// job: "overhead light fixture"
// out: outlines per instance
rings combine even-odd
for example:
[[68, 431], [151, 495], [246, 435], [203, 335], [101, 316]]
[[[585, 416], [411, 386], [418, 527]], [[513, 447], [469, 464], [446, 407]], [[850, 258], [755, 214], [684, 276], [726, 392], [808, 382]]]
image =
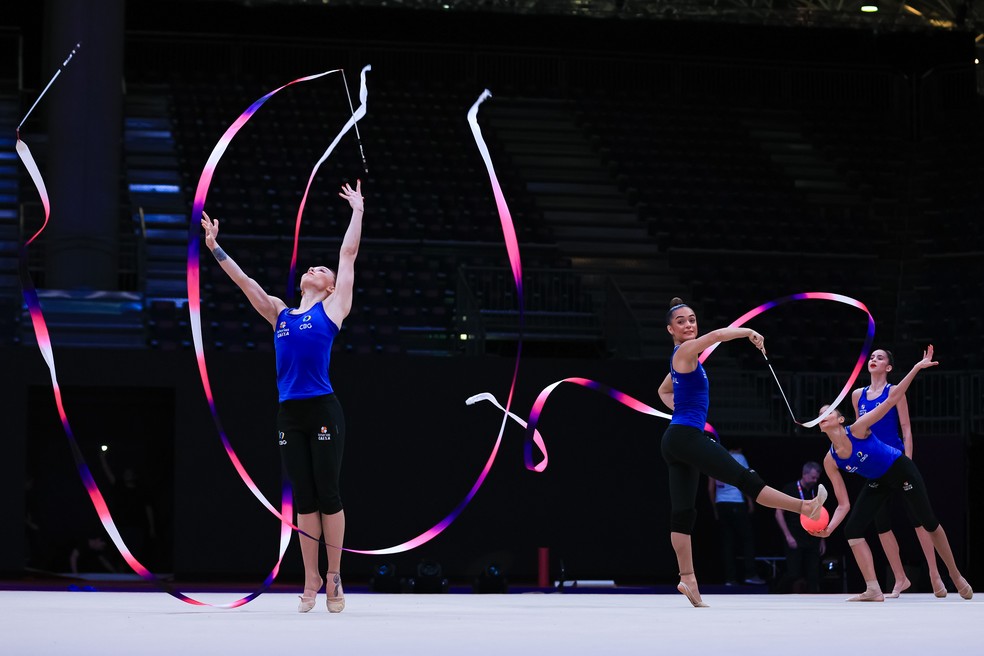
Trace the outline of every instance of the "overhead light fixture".
[[874, 13], [879, 11], [879, 7], [875, 4], [869, 3], [861, 6], [860, 11], [867, 13]]

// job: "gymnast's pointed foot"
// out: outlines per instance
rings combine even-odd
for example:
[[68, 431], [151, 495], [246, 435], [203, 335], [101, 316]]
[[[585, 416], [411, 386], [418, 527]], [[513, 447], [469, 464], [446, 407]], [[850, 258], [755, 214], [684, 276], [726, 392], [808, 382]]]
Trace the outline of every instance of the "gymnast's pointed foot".
[[816, 497], [809, 502], [808, 503], [806, 508], [807, 512], [807, 517], [812, 520], [816, 520], [820, 517], [823, 506], [829, 494], [823, 484], [818, 484]]
[[954, 582], [959, 596], [966, 600], [972, 599], [973, 595], [973, 590], [971, 586], [964, 577], [961, 576]]
[[706, 607], [709, 605], [702, 601], [697, 585], [696, 578], [693, 572], [680, 574], [681, 580], [677, 587], [678, 591], [685, 595], [693, 606], [697, 608]]
[[911, 583], [907, 577], [905, 577], [900, 581], [896, 581], [892, 591], [887, 597], [890, 598], [896, 598], [900, 597], [901, 593], [911, 587]]
[[316, 605], [316, 596], [322, 585], [323, 581], [319, 577], [317, 584], [309, 587], [306, 584], [303, 594], [299, 598], [298, 612], [303, 613], [309, 612]]

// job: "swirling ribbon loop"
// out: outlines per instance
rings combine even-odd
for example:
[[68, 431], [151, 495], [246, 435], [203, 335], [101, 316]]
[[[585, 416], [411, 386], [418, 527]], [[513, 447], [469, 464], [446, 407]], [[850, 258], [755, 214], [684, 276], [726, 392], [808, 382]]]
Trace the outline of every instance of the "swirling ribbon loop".
[[[212, 418], [225, 451], [240, 477], [257, 500], [291, 530], [301, 530], [293, 524], [291, 515], [277, 510], [261, 492], [238, 457], [228, 439], [217, 410], [207, 368], [201, 322], [200, 274], [201, 268], [199, 243], [201, 230], [201, 221], [208, 192], [218, 164], [234, 138], [265, 102], [282, 90], [292, 85], [317, 79], [342, 70], [336, 69], [296, 79], [269, 92], [251, 104], [226, 130], [217, 142], [205, 164], [196, 189], [189, 225], [188, 240], [187, 282], [189, 317], [199, 374]], [[362, 104], [352, 118], [347, 122], [311, 174], [312, 181], [317, 169], [342, 137], [358, 118], [365, 115], [365, 72], [369, 70], [368, 66], [363, 69], [361, 80], [362, 88], [360, 95]], [[298, 214], [298, 229], [294, 231], [296, 239], [303, 210], [303, 201]], [[294, 250], [296, 255], [297, 246], [295, 241]], [[306, 201], [307, 189], [304, 196]]]
[[[504, 417], [490, 455], [475, 481], [463, 499], [441, 520], [429, 529], [409, 540], [393, 546], [377, 549], [354, 549], [346, 548], [345, 551], [367, 555], [384, 555], [404, 552], [419, 546], [435, 538], [456, 520], [474, 497], [485, 481], [497, 456], [501, 443], [507, 419], [511, 414], [508, 410], [516, 383], [520, 358], [520, 353], [518, 349], [515, 363], [513, 379], [506, 405]], [[512, 268], [520, 306], [520, 325], [523, 325], [522, 280], [522, 272], [519, 256], [518, 241], [508, 207], [494, 170], [488, 150], [477, 124], [477, 114], [479, 105], [492, 95], [486, 89], [467, 112], [467, 120], [488, 171]], [[512, 415], [515, 420], [520, 421], [518, 417]], [[544, 450], [544, 466], [546, 454]]]
[[[102, 493], [92, 475], [75, 437], [62, 399], [50, 336], [35, 286], [29, 273], [27, 249], [42, 233], [47, 226], [51, 216], [51, 203], [43, 178], [27, 144], [21, 140], [18, 126], [16, 152], [27, 170], [39, 195], [44, 211], [44, 220], [37, 232], [20, 247], [19, 271], [24, 299], [29, 312], [39, 349], [49, 370], [56, 407], [80, 477], [101, 523], [113, 543], [129, 567], [142, 578], [154, 584], [160, 589], [180, 600], [193, 605], [232, 608], [244, 605], [266, 590], [276, 577], [290, 537], [290, 529], [284, 526], [281, 531], [280, 557], [258, 590], [242, 598], [226, 604], [210, 604], [193, 598], [173, 589], [170, 585], [155, 575], [134, 556], [120, 534]], [[282, 506], [284, 514], [293, 512], [289, 487], [284, 487], [282, 497]], [[61, 72], [60, 68], [46, 87], [45, 92]], [[63, 68], [71, 59], [71, 55], [63, 64]], [[40, 101], [40, 96], [31, 109]]]
[[[275, 93], [290, 84], [315, 78], [321, 75], [298, 79], [268, 94], [257, 101], [228, 129], [216, 146], [205, 167], [196, 192], [189, 229], [188, 272], [189, 311], [200, 375], [213, 419], [227, 453], [243, 481], [258, 500], [287, 527], [311, 539], [318, 539], [303, 532], [293, 523], [290, 514], [278, 512], [263, 495], [252, 480], [233, 450], [222, 428], [211, 391], [204, 354], [201, 327], [199, 285], [200, 268], [199, 225], [210, 184], [217, 164], [234, 136], [262, 104]], [[405, 552], [430, 541], [445, 530], [461, 513], [475, 495], [487, 476], [496, 457], [505, 425], [504, 419], [496, 442], [484, 468], [464, 499], [457, 504], [446, 517], [424, 532], [406, 541], [392, 546], [373, 549], [357, 549], [345, 547], [344, 551], [366, 555], [385, 555]], [[488, 156], [488, 152], [473, 121], [478, 106], [487, 95], [475, 102], [468, 116], [487, 161], [507, 243], [511, 253], [519, 296], [522, 299], [522, 286], [518, 255], [518, 244], [511, 219]], [[365, 113], [366, 97], [365, 73], [371, 69], [367, 66], [362, 71], [360, 93], [361, 104], [318, 162], [311, 174], [298, 213], [295, 229], [295, 238], [290, 277], [292, 286], [296, 265], [297, 243], [305, 201], [317, 170], [341, 138]], [[519, 357], [517, 353], [516, 367], [518, 372]]]
[[[518, 242], [506, 202], [495, 174], [489, 153], [477, 123], [477, 114], [479, 105], [492, 94], [485, 90], [467, 113], [467, 120], [489, 173], [495, 199], [513, 272], [518, 298], [520, 302], [520, 324], [523, 324], [522, 303], [522, 275], [518, 249]], [[461, 513], [482, 486], [490, 471], [498, 452], [509, 412], [508, 407], [511, 401], [518, 373], [520, 355], [518, 350], [516, 358], [513, 380], [505, 410], [505, 414], [496, 440], [490, 455], [479, 475], [467, 494], [442, 520], [426, 531], [407, 541], [392, 547], [372, 550], [362, 550], [346, 549], [355, 553], [375, 555], [391, 554], [406, 551], [426, 543], [444, 531]]]

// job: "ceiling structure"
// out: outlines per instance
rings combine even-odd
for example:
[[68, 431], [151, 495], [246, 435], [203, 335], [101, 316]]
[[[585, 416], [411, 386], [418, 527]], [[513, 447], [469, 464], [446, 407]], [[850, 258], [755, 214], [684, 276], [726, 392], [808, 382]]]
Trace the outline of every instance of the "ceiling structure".
[[784, 26], [819, 27], [851, 27], [895, 31], [948, 30], [972, 32], [978, 36], [978, 43], [984, 42], [984, 0], [235, 0], [246, 6], [261, 6], [275, 4], [376, 7], [463, 12], [495, 12], [516, 14], [559, 15], [630, 20], [684, 20]]

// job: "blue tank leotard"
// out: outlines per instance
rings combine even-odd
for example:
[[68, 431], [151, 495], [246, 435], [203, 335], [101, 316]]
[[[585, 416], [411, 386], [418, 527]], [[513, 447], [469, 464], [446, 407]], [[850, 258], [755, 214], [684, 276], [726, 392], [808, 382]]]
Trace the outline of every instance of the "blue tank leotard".
[[322, 303], [316, 303], [306, 314], [295, 314], [286, 308], [279, 313], [275, 333], [275, 343], [279, 397], [280, 401], [310, 398], [334, 393], [328, 374], [333, 341], [340, 328], [327, 316]]
[[842, 460], [837, 454], [832, 444], [830, 448], [830, 453], [839, 468], [851, 473], [855, 473], [867, 479], [877, 479], [884, 475], [891, 466], [903, 454], [900, 450], [890, 446], [879, 440], [870, 438], [858, 439], [852, 434], [850, 427], [846, 427], [847, 435], [851, 442], [852, 452], [848, 458]]
[[[885, 416], [870, 427], [873, 436], [888, 445], [904, 452], [904, 444], [900, 435], [900, 427], [897, 407], [892, 407]], [[863, 388], [858, 403], [858, 413], [859, 417], [873, 410], [887, 400], [890, 392], [891, 385], [886, 384], [881, 394], [876, 399], [867, 399], [868, 387]]]
[[[673, 368], [671, 355], [670, 370], [674, 395], [674, 409], [670, 423], [690, 426], [703, 430], [705, 426], [709, 404], [709, 383], [705, 371], [699, 361], [695, 370], [689, 373], [678, 373]], [[676, 346], [673, 352], [674, 356], [679, 346]]]

